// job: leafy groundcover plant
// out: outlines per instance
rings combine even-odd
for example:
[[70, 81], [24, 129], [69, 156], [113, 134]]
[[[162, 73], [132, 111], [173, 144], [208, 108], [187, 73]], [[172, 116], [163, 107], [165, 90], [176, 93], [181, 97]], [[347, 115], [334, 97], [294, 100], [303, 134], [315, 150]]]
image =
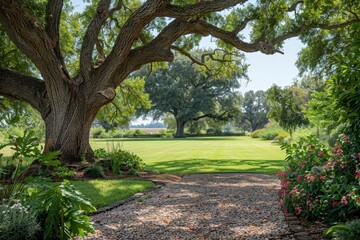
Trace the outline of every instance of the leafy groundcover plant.
[[[0, 240], [33, 239], [72, 239], [76, 236], [84, 237], [87, 232], [95, 232], [89, 217], [84, 213], [96, 210], [89, 201], [66, 180], [57, 185], [52, 184], [50, 179], [47, 179], [42, 176], [27, 176], [30, 171], [31, 165], [23, 166], [24, 159], [28, 158], [30, 163], [35, 159], [42, 163], [44, 171], [48, 176], [57, 178], [71, 176], [69, 169], [60, 165], [60, 161], [56, 158], [59, 156], [59, 152], [52, 152], [45, 154], [41, 154], [41, 149], [36, 138], [33, 131], [26, 131], [23, 137], [12, 137], [10, 142], [4, 145], [0, 144], [0, 148], [10, 144], [14, 154], [10, 159], [12, 167], [0, 165]], [[4, 162], [0, 155], [0, 163]]]
[[295, 213], [302, 221], [311, 220], [321, 220], [329, 223], [350, 220], [360, 215], [360, 155], [359, 146], [356, 145], [349, 136], [343, 135], [333, 149], [329, 150], [314, 136], [307, 137], [294, 144], [286, 144], [282, 147], [286, 150], [287, 158], [286, 156], [287, 165], [284, 171], [280, 172], [278, 175], [281, 180], [281, 197], [280, 204], [282, 204], [286, 213]]

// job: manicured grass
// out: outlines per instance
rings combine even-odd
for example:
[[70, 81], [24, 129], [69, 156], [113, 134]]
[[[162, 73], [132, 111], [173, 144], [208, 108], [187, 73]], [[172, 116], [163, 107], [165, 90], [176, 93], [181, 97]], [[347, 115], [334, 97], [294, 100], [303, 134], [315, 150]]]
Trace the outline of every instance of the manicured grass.
[[92, 139], [91, 143], [94, 149], [99, 148], [105, 148], [106, 150], [114, 148], [120, 148], [134, 153], [143, 159], [146, 164], [145, 169], [165, 173], [185, 174], [190, 173], [241, 172], [252, 172], [270, 174], [274, 174], [283, 168], [285, 155], [278, 144], [248, 137], [204, 137], [202, 138], [170, 139], [149, 138], [139, 139]]
[[72, 184], [89, 199], [92, 204], [97, 208], [103, 207], [131, 196], [138, 192], [143, 191], [155, 185], [151, 181], [129, 180], [90, 180], [88, 181], [72, 181]]

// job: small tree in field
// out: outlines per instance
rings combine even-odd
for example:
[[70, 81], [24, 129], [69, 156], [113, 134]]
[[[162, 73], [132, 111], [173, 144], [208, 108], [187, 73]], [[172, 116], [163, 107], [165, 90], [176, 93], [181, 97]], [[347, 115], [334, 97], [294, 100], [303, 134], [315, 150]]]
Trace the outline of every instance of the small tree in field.
[[[72, 162], [81, 161], [82, 157], [93, 158], [93, 152], [89, 143], [89, 131], [92, 123], [100, 108], [113, 100], [116, 94], [115, 89], [133, 72], [139, 69], [144, 65], [156, 62], [171, 62], [174, 58], [174, 51], [179, 52], [200, 64], [204, 64], [201, 58], [196, 59], [187, 52], [198, 44], [203, 36], [212, 36], [218, 39], [218, 47], [226, 52], [261, 52], [265, 54], [274, 54], [279, 51], [284, 40], [301, 35], [311, 37], [311, 30], [322, 29], [330, 30], [347, 26], [360, 21], [358, 6], [354, 6], [356, 1], [343, 0], [331, 2], [323, 0], [318, 1], [284, 0], [275, 1], [219, 0], [196, 1], [168, 0], [107, 0], [91, 1], [83, 13], [75, 13], [70, 0], [0, 0], [0, 95], [26, 102], [39, 112], [46, 125], [45, 144], [45, 151], [60, 150], [62, 162]], [[243, 33], [249, 33], [250, 37], [245, 40]]]

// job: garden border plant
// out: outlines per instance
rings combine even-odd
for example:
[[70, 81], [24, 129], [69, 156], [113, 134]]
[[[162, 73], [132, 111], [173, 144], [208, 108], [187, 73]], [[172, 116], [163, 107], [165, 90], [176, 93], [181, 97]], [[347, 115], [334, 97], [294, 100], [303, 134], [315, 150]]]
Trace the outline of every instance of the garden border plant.
[[293, 213], [299, 217], [302, 221], [311, 220], [321, 220], [328, 223], [351, 220], [355, 217], [360, 215], [360, 153], [359, 148], [349, 136], [343, 135], [335, 146], [330, 152], [315, 136], [309, 136], [294, 144], [285, 144], [283, 147], [286, 151], [287, 168], [278, 174], [281, 180], [281, 198], [280, 202], [283, 206], [286, 213]]
[[[11, 237], [10, 239], [24, 239], [22, 234], [27, 234], [26, 238], [60, 239], [62, 240], [74, 238], [76, 236], [84, 237], [89, 232], [95, 232], [89, 217], [84, 214], [96, 210], [89, 201], [66, 180], [59, 185], [49, 184], [50, 180], [39, 177], [26, 176], [33, 165], [29, 165], [23, 168], [24, 158], [36, 159], [49, 169], [52, 177], [67, 177], [70, 170], [65, 167], [60, 165], [60, 161], [57, 158], [60, 152], [50, 152], [45, 154], [41, 154], [41, 148], [33, 131], [25, 131], [23, 137], [11, 137], [9, 143], [1, 146], [12, 145], [13, 154], [11, 161], [15, 167], [14, 171], [10, 173], [0, 166], [0, 209], [2, 209], [0, 221], [0, 239]], [[18, 230], [23, 232], [21, 233], [13, 234]], [[27, 225], [23, 224], [27, 221]]]

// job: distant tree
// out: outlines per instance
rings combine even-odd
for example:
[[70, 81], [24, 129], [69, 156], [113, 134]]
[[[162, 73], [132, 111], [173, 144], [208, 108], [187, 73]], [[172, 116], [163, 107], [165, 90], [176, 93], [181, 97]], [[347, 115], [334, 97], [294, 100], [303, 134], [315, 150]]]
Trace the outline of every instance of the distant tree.
[[[234, 68], [232, 75], [228, 77], [221, 72], [214, 74], [205, 67], [198, 67], [194, 65], [188, 59], [181, 57], [170, 63], [167, 69], [158, 69], [150, 74], [146, 79], [145, 90], [149, 93], [152, 104], [151, 111], [156, 118], [168, 112], [172, 114], [176, 120], [176, 132], [175, 137], [184, 137], [184, 125], [190, 121], [196, 121], [205, 118], [211, 118], [221, 121], [225, 121], [234, 118], [240, 110], [238, 105], [236, 90], [239, 86], [238, 78], [244, 74], [244, 70], [240, 68]], [[223, 56], [225, 61], [227, 56]]]
[[309, 123], [302, 110], [305, 105], [306, 101], [306, 91], [294, 85], [283, 89], [277, 85], [273, 85], [271, 88], [266, 91], [270, 109], [268, 117], [273, 119], [278, 122], [280, 126], [289, 131], [290, 135], [292, 135], [293, 131], [299, 126]]
[[175, 130], [176, 128], [176, 121], [174, 117], [171, 113], [166, 113], [165, 116], [162, 117], [162, 119], [164, 123], [167, 127], [167, 129]]
[[253, 131], [260, 128], [263, 128], [268, 121], [267, 115], [269, 111], [269, 107], [267, 103], [266, 94], [264, 91], [260, 90], [255, 92], [251, 90], [245, 93], [241, 103], [242, 110], [242, 114], [239, 120], [240, 122], [237, 124], [241, 125], [244, 130], [248, 130]]

